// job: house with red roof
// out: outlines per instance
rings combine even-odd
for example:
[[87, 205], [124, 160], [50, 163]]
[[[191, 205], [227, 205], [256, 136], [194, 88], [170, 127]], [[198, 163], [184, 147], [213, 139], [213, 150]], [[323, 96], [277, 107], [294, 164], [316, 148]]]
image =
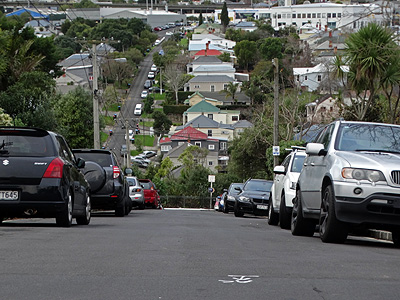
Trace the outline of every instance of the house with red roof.
[[204, 167], [208, 168], [212, 171], [223, 171], [226, 169], [227, 157], [227, 139], [223, 138], [213, 138], [202, 132], [190, 126], [188, 126], [177, 132], [168, 138], [161, 138], [160, 143], [161, 151], [164, 155], [164, 157], [169, 157], [175, 166], [181, 165], [178, 159], [187, 147], [192, 146], [196, 146], [207, 149], [208, 153], [205, 159], [202, 163]]

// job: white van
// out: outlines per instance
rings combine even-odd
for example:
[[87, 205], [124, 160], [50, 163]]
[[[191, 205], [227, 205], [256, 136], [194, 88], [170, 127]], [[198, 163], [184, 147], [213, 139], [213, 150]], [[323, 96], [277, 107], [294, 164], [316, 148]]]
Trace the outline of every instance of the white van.
[[142, 113], [142, 104], [136, 104], [134, 111], [134, 115], [136, 116], [140, 116]]

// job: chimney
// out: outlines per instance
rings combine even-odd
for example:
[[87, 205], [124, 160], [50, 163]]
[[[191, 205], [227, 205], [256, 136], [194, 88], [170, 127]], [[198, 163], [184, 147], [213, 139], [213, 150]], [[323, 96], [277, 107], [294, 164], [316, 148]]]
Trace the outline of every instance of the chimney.
[[335, 46], [334, 48], [334, 52], [336, 55], [337, 51], [337, 46]]
[[332, 37], [332, 31], [329, 31], [329, 37]]
[[332, 48], [332, 41], [330, 39], [329, 44], [329, 48]]
[[206, 43], [205, 56], [207, 56], [207, 54], [209, 47], [210, 41], [209, 41]]
[[329, 31], [328, 30], [328, 25], [325, 25], [325, 32]]

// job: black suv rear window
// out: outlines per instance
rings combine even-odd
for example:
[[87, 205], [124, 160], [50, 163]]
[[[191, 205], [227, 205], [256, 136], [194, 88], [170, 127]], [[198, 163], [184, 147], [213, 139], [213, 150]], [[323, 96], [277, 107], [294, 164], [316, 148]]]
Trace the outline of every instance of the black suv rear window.
[[113, 166], [112, 162], [111, 155], [107, 153], [87, 153], [75, 152], [75, 156], [78, 157], [82, 158], [86, 161], [90, 161], [95, 162], [101, 166], [102, 167], [111, 167]]
[[55, 156], [55, 149], [50, 135], [40, 136], [21, 135], [20, 133], [16, 135], [12, 132], [8, 133], [0, 131], [0, 156], [13, 156], [36, 157], [44, 157]]

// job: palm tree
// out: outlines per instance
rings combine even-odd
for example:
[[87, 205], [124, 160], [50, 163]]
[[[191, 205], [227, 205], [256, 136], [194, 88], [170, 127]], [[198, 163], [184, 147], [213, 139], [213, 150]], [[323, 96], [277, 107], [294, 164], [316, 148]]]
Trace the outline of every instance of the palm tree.
[[356, 101], [352, 101], [355, 105], [356, 117], [360, 120], [364, 119], [368, 110], [371, 106], [381, 86], [382, 79], [399, 50], [393, 38], [392, 34], [389, 30], [374, 23], [369, 23], [368, 25], [357, 32], [350, 35], [346, 42], [346, 51], [347, 62], [350, 68], [348, 76], [348, 81], [351, 87], [356, 93]]
[[236, 104], [237, 100], [235, 97], [238, 91], [239, 83], [229, 82], [226, 87], [227, 88], [221, 91], [222, 92], [226, 94], [226, 98], [231, 97], [232, 97], [232, 99]]

